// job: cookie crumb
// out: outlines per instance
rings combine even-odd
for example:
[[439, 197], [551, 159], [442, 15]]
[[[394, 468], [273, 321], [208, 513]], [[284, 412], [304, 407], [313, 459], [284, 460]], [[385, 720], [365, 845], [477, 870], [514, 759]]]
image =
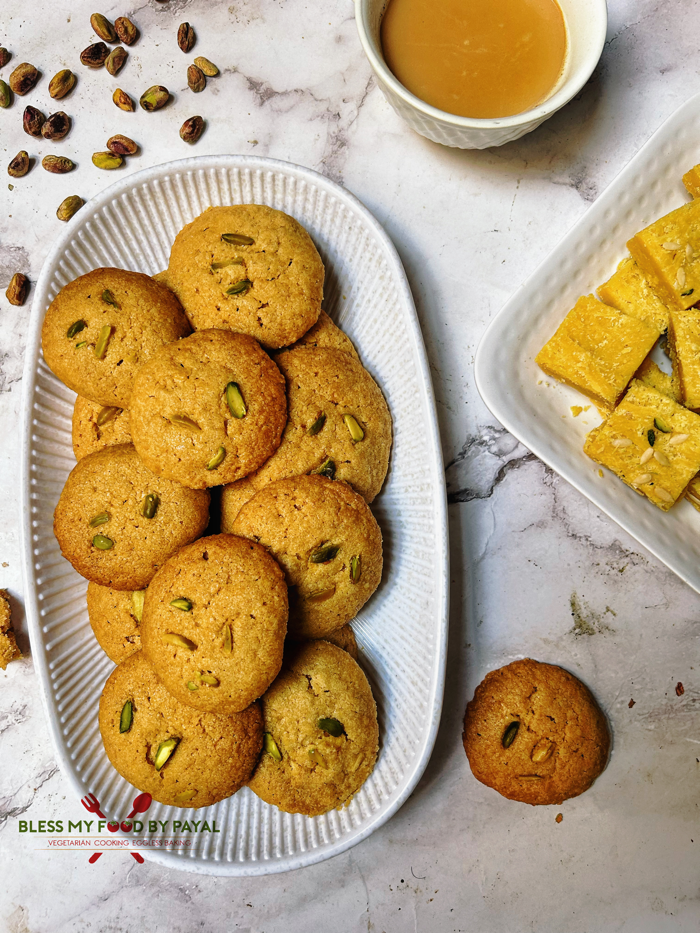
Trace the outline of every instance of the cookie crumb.
[[598, 472], [599, 477], [602, 478], [604, 477], [604, 474], [602, 469], [599, 469]]
[[635, 704], [635, 702], [633, 698], [631, 698], [628, 704], [628, 708], [633, 708]]
[[679, 681], [676, 685], [675, 689], [676, 695], [680, 697], [684, 694], [684, 688], [683, 683]]
[[11, 610], [9, 596], [6, 590], [0, 590], [0, 668], [5, 670], [9, 662], [22, 657], [21, 652], [17, 646], [11, 620]]
[[557, 823], [561, 823], [563, 820], [563, 815], [562, 813], [558, 813], [555, 819], [556, 824]]

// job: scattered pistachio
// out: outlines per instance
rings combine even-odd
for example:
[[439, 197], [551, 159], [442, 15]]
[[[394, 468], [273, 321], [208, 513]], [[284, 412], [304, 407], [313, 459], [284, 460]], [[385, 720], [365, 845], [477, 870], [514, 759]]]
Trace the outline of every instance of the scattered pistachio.
[[197, 789], [189, 789], [176, 794], [174, 799], [177, 805], [182, 804], [189, 802], [194, 799], [197, 793]]
[[181, 139], [186, 142], [193, 144], [197, 142], [201, 136], [205, 127], [205, 123], [201, 116], [196, 115], [186, 120], [181, 126], [179, 134]]
[[108, 170], [113, 170], [119, 168], [123, 162], [123, 157], [110, 151], [94, 152], [92, 156], [92, 161], [95, 166], [101, 169]]
[[161, 770], [167, 762], [175, 750], [180, 741], [180, 738], [171, 738], [162, 742], [161, 742], [155, 755], [154, 764], [157, 771]]
[[125, 63], [128, 57], [128, 52], [122, 46], [118, 46], [112, 50], [105, 61], [105, 65], [106, 69], [111, 76], [116, 76]]
[[230, 296], [242, 294], [246, 293], [252, 285], [251, 281], [247, 279], [242, 279], [224, 290], [224, 294]]
[[71, 128], [72, 123], [71, 119], [65, 112], [59, 111], [49, 116], [41, 129], [41, 133], [44, 138], [52, 141], [56, 141], [65, 137]]
[[220, 647], [225, 653], [230, 654], [233, 648], [231, 627], [226, 623], [221, 629], [222, 641]]
[[282, 755], [273, 737], [269, 732], [265, 732], [263, 738], [263, 751], [272, 757], [276, 761], [280, 762], [282, 759]]
[[83, 65], [93, 68], [98, 68], [103, 66], [109, 54], [109, 49], [102, 41], [89, 46], [80, 53], [80, 60]]
[[104, 359], [111, 337], [113, 329], [111, 325], [104, 325], [101, 329], [94, 350], [95, 357], [98, 359]]
[[131, 595], [131, 601], [133, 614], [138, 624], [142, 621], [146, 590], [139, 590], [137, 591], [133, 591]]
[[647, 439], [650, 446], [653, 447], [656, 439], [656, 435], [654, 429], [649, 429], [647, 432]]
[[335, 477], [336, 471], [336, 467], [335, 463], [332, 459], [328, 458], [321, 464], [317, 470], [311, 472], [317, 475], [321, 475], [333, 480]]
[[193, 691], [195, 691], [199, 689], [199, 685], [196, 683], [192, 681], [188, 681], [186, 685], [188, 690]]
[[518, 720], [510, 723], [504, 732], [502, 738], [502, 745], [504, 749], [509, 748], [513, 743], [517, 735], [519, 729], [520, 723]]
[[190, 651], [194, 651], [196, 647], [195, 643], [183, 636], [177, 633], [167, 633], [161, 636], [161, 641], [167, 644], [171, 644], [175, 646], [184, 648]]
[[23, 126], [24, 132], [33, 137], [40, 137], [42, 132], [42, 128], [46, 120], [44, 114], [36, 108], [28, 106], [24, 109], [23, 118]]
[[128, 732], [131, 727], [133, 720], [133, 705], [131, 700], [127, 700], [122, 709], [120, 717], [120, 733]]
[[14, 273], [6, 291], [6, 298], [12, 305], [19, 306], [23, 305], [25, 301], [29, 285], [29, 280], [23, 273]]
[[194, 92], [198, 93], [204, 90], [206, 86], [206, 78], [200, 68], [195, 65], [190, 65], [187, 70], [187, 79], [189, 88]]
[[56, 174], [65, 174], [73, 170], [75, 164], [70, 158], [53, 155], [46, 155], [42, 161], [42, 167], [48, 172]]
[[339, 737], [345, 732], [343, 724], [336, 719], [332, 718], [320, 718], [318, 721], [318, 728], [328, 733], [333, 737]]
[[93, 13], [90, 18], [90, 23], [93, 29], [100, 39], [111, 44], [117, 40], [117, 36], [114, 27], [104, 15], [97, 13]]
[[170, 605], [182, 611], [187, 612], [191, 611], [192, 607], [192, 602], [188, 599], [184, 597], [174, 598], [171, 602], [170, 600]]
[[36, 68], [29, 63], [21, 63], [14, 69], [9, 78], [9, 85], [12, 91], [20, 96], [23, 96], [34, 88], [39, 79], [40, 74]]
[[210, 268], [212, 272], [235, 265], [243, 265], [243, 259], [236, 257], [225, 260], [211, 263]]
[[133, 101], [129, 95], [121, 89], [117, 88], [114, 93], [112, 98], [114, 103], [120, 109], [127, 112], [134, 112], [134, 105]]
[[654, 457], [659, 464], [663, 466], [670, 466], [670, 461], [668, 457], [661, 451], [657, 449], [653, 453]]
[[235, 233], [226, 233], [221, 235], [221, 240], [231, 244], [242, 246], [254, 245], [255, 241], [252, 237], [246, 235]]
[[152, 86], [144, 92], [139, 101], [141, 107], [148, 112], [152, 112], [160, 109], [166, 105], [170, 98], [169, 91], [163, 86]]
[[66, 333], [67, 339], [72, 339], [80, 332], [87, 327], [86, 321], [80, 319], [71, 324]]
[[94, 536], [92, 542], [93, 546], [100, 550], [108, 550], [112, 548], [114, 544], [114, 541], [108, 537], [99, 534]]
[[195, 44], [196, 38], [195, 32], [189, 23], [185, 22], [179, 25], [177, 36], [178, 47], [185, 53], [189, 53]]
[[102, 294], [102, 301], [109, 305], [114, 307], [120, 310], [120, 306], [111, 290], [105, 289]]
[[532, 761], [536, 763], [541, 763], [547, 760], [552, 754], [554, 750], [554, 744], [548, 740], [543, 738], [533, 748], [530, 756]]
[[30, 160], [27, 151], [22, 150], [12, 159], [8, 166], [8, 174], [13, 177], [22, 177], [27, 174], [30, 168]]
[[57, 210], [56, 215], [59, 220], [66, 222], [70, 220], [85, 203], [81, 197], [76, 195], [69, 196], [62, 201]]
[[355, 584], [359, 582], [361, 575], [361, 555], [355, 555], [350, 558], [350, 570], [349, 574], [351, 583]]
[[201, 673], [199, 676], [200, 681], [210, 686], [219, 686], [219, 679], [215, 676], [211, 674], [207, 673]]
[[63, 69], [56, 74], [51, 80], [49, 84], [49, 93], [52, 99], [61, 99], [67, 95], [73, 88], [76, 82], [76, 75], [68, 69]]
[[314, 748], [308, 749], [308, 754], [310, 758], [315, 764], [320, 764], [323, 768], [327, 768], [327, 764], [324, 757], [318, 749]]
[[97, 527], [110, 521], [111, 517], [110, 512], [104, 512], [96, 515], [91, 519], [89, 523], [90, 527]]
[[688, 296], [694, 293], [694, 288], [690, 288], [689, 290], [682, 292], [681, 293], [682, 296]]
[[210, 77], [216, 77], [219, 73], [219, 69], [205, 57], [196, 57], [194, 61], [195, 65], [202, 71], [205, 76]]
[[184, 427], [193, 430], [201, 431], [200, 425], [188, 416], [183, 414], [175, 414], [170, 416], [169, 415], [169, 420], [173, 423], [181, 427]]
[[83, 341], [76, 343], [75, 348], [75, 349], [79, 349], [83, 348], [87, 346], [87, 341]]
[[148, 493], [143, 501], [142, 508], [142, 514], [146, 519], [154, 519], [160, 503], [159, 497], [155, 494]]
[[230, 382], [226, 388], [226, 398], [228, 407], [231, 415], [237, 419], [243, 419], [247, 412], [246, 406], [238, 384], [234, 382]]
[[333, 597], [335, 593], [336, 587], [332, 585], [329, 589], [313, 591], [306, 596], [306, 601], [318, 603], [324, 602]]
[[109, 138], [107, 142], [107, 149], [113, 153], [122, 156], [133, 155], [137, 153], [138, 149], [138, 145], [128, 137], [118, 134]]
[[654, 420], [655, 427], [660, 431], [664, 433], [670, 433], [672, 429], [670, 425], [666, 422], [667, 421], [658, 415]]
[[322, 412], [307, 430], [307, 434], [310, 436], [315, 436], [321, 431], [324, 426], [326, 419], [326, 414]]
[[320, 564], [327, 563], [334, 559], [341, 547], [329, 544], [325, 544], [311, 552], [309, 559], [310, 563]]
[[361, 442], [364, 438], [364, 431], [352, 414], [345, 414], [343, 417], [346, 425], [350, 433], [353, 442]]
[[5, 47], [0, 47], [0, 68], [4, 67], [11, 59], [11, 54]]
[[0, 79], [0, 108], [7, 108], [10, 106], [12, 99], [12, 93], [10, 87], [4, 80]]
[[130, 20], [126, 17], [122, 16], [117, 18], [114, 23], [115, 30], [120, 41], [129, 47], [135, 42], [138, 37], [138, 30]]
[[224, 446], [220, 446], [215, 454], [207, 464], [206, 467], [207, 470], [213, 470], [218, 468], [221, 464], [225, 458], [226, 454], [226, 450]]

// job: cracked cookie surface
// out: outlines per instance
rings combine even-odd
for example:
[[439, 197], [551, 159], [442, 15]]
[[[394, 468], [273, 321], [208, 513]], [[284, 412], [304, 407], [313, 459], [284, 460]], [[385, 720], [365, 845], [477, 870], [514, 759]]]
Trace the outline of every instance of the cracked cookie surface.
[[102, 406], [78, 395], [75, 402], [72, 420], [72, 444], [75, 457], [79, 460], [91, 453], [108, 446], [131, 443], [128, 410], [113, 406]]

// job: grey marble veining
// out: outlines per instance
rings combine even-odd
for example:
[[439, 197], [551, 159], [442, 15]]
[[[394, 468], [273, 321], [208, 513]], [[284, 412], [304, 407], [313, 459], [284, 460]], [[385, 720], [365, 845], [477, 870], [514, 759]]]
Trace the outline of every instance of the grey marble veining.
[[[5, 1], [0, 12], [0, 43], [45, 73], [37, 91], [0, 114], [0, 161], [7, 163], [21, 147], [37, 159], [51, 151], [73, 156], [80, 166], [70, 176], [50, 176], [37, 166], [11, 190], [0, 183], [0, 479], [0, 581], [13, 595], [19, 642], [27, 657], [0, 676], [0, 930], [16, 933], [201, 929], [269, 933], [337, 929], [346, 933], [427, 932], [661, 933], [696, 930], [700, 916], [698, 881], [700, 749], [700, 599], [494, 422], [475, 391], [472, 366], [478, 341], [491, 318], [664, 119], [700, 86], [697, 69], [697, 0], [610, 0], [608, 41], [600, 64], [579, 97], [534, 133], [497, 150], [470, 152], [443, 149], [409, 131], [385, 102], [359, 47], [351, 0], [172, 0], [101, 8], [107, 16], [130, 15], [142, 33], [118, 79], [81, 68], [78, 53], [94, 39], [88, 20], [93, 4]], [[397, 246], [413, 289], [431, 364], [442, 434], [450, 502], [452, 610], [444, 712], [434, 754], [416, 792], [392, 821], [349, 853], [299, 872], [259, 879], [222, 879], [178, 873], [112, 852], [90, 867], [85, 853], [37, 850], [37, 837], [18, 833], [19, 819], [78, 819], [85, 814], [56, 767], [24, 627], [16, 495], [22, 360], [30, 305], [15, 309], [3, 297], [14, 271], [24, 271], [35, 282], [59, 225], [54, 210], [67, 194], [95, 195], [112, 179], [89, 162], [114, 132], [126, 133], [143, 146], [122, 172], [195, 153], [257, 153], [308, 165], [346, 186], [374, 212]], [[487, 671], [523, 654], [560, 664], [579, 674], [597, 694], [613, 726], [614, 748], [609, 766], [592, 790], [560, 807], [532, 808], [507, 801], [472, 779], [461, 745], [461, 720], [470, 692]], [[200, 38], [194, 51], [219, 63], [223, 73], [195, 97], [186, 88], [184, 57], [175, 44], [177, 24], [187, 19]], [[20, 128], [23, 104], [68, 111], [75, 121], [70, 137], [52, 146], [29, 139]], [[176, 100], [160, 114], [123, 114], [109, 100], [116, 85], [136, 97], [153, 82], [168, 85]], [[46, 81], [63, 66], [77, 71], [80, 85], [59, 105], [50, 106]], [[207, 131], [193, 150], [178, 139], [178, 126], [195, 112], [207, 119]]]

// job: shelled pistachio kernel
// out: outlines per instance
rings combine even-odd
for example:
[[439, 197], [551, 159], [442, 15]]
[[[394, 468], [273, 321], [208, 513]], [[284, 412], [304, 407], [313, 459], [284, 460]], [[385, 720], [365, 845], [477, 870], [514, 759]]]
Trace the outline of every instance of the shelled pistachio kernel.
[[520, 723], [518, 720], [510, 723], [504, 732], [502, 738], [502, 745], [504, 749], [509, 748], [513, 743], [518, 733]]
[[193, 681], [188, 681], [186, 685], [188, 690], [193, 691], [195, 691], [199, 689], [199, 684]]
[[6, 291], [6, 298], [12, 305], [19, 306], [24, 304], [29, 285], [29, 280], [23, 273], [15, 273], [10, 282]]
[[226, 388], [226, 399], [229, 410], [232, 416], [237, 419], [241, 419], [245, 417], [247, 412], [246, 406], [238, 384], [234, 382], [229, 382]]
[[10, 87], [4, 80], [0, 79], [0, 108], [8, 108], [12, 101], [12, 95]]
[[27, 151], [22, 150], [12, 159], [8, 166], [8, 174], [12, 177], [18, 178], [26, 175], [30, 168], [30, 159]]
[[46, 121], [44, 114], [36, 108], [28, 105], [23, 112], [23, 126], [24, 132], [31, 136], [36, 138], [41, 136], [43, 126]]
[[335, 595], [336, 588], [334, 584], [332, 587], [326, 589], [313, 591], [306, 596], [306, 601], [309, 602], [319, 603], [324, 602], [331, 598]]
[[194, 63], [203, 73], [207, 77], [214, 77], [219, 75], [219, 69], [214, 64], [205, 57], [200, 56], [195, 58]]
[[114, 545], [114, 541], [108, 537], [98, 534], [93, 537], [92, 542], [94, 547], [100, 550], [110, 550]]
[[329, 544], [324, 544], [311, 552], [309, 559], [311, 563], [319, 564], [328, 563], [336, 557], [341, 547]]
[[247, 279], [243, 279], [224, 289], [224, 294], [228, 296], [240, 295], [246, 293], [252, 285], [251, 281]]
[[220, 446], [215, 454], [207, 464], [206, 467], [207, 470], [213, 470], [218, 468], [224, 460], [226, 455], [226, 450], [224, 446]]
[[134, 105], [133, 101], [129, 95], [118, 87], [113, 94], [112, 99], [116, 106], [120, 109], [127, 112], [134, 112]]
[[123, 411], [121, 408], [114, 406], [106, 406], [101, 409], [96, 418], [95, 422], [97, 426], [102, 426], [115, 418], [119, 414]]
[[76, 195], [69, 196], [62, 201], [57, 210], [56, 215], [59, 220], [65, 222], [69, 221], [85, 203], [83, 199]]
[[320, 433], [324, 426], [326, 421], [326, 414], [322, 412], [310, 426], [307, 430], [307, 434], [310, 436], [315, 436]]
[[29, 63], [24, 62], [18, 65], [11, 73], [9, 79], [9, 86], [14, 93], [23, 96], [34, 88], [40, 77], [39, 71], [35, 67]]
[[148, 112], [152, 112], [160, 109], [166, 105], [171, 97], [166, 87], [162, 86], [152, 86], [144, 92], [139, 101], [141, 107]]
[[112, 50], [105, 61], [105, 68], [111, 76], [116, 76], [125, 63], [128, 57], [128, 52], [122, 46], [118, 46]]
[[138, 145], [131, 139], [121, 134], [117, 134], [109, 138], [106, 145], [108, 150], [117, 155], [124, 156], [135, 155], [138, 151]]
[[230, 244], [242, 246], [254, 245], [255, 241], [252, 237], [237, 233], [226, 233], [221, 235], [221, 240]]
[[94, 349], [94, 353], [96, 358], [101, 360], [105, 357], [111, 337], [113, 329], [112, 325], [104, 325], [101, 329]]
[[70, 158], [49, 154], [42, 159], [42, 167], [47, 171], [54, 174], [65, 174], [71, 171], [75, 168], [75, 164]]
[[320, 718], [318, 721], [318, 728], [328, 733], [333, 737], [340, 737], [345, 731], [342, 723], [334, 718]]
[[170, 601], [169, 605], [173, 606], [172, 607], [184, 612], [189, 612], [192, 608], [192, 601], [184, 597], [179, 597]]
[[138, 36], [138, 31], [132, 22], [126, 17], [122, 16], [117, 18], [114, 23], [115, 30], [120, 41], [129, 46], [135, 42]]
[[52, 99], [61, 99], [67, 95], [74, 87], [77, 79], [75, 74], [68, 69], [64, 69], [55, 74], [49, 84], [49, 93]]
[[53, 141], [57, 141], [64, 138], [70, 130], [72, 125], [72, 120], [64, 111], [58, 111], [48, 117], [41, 129], [41, 135], [46, 139]]
[[198, 93], [204, 90], [206, 86], [206, 79], [204, 74], [198, 66], [194, 65], [190, 65], [187, 70], [187, 79], [189, 88], [194, 92]]
[[553, 753], [555, 745], [547, 739], [544, 738], [539, 740], [533, 748], [530, 756], [532, 761], [536, 763], [541, 763], [547, 760]]
[[190, 430], [202, 431], [202, 430], [199, 424], [187, 415], [177, 413], [169, 416], [169, 419], [172, 423], [180, 427], [184, 427]]
[[314, 763], [319, 765], [325, 769], [327, 768], [327, 762], [322, 754], [319, 749], [315, 748], [309, 748], [308, 753], [309, 757]]
[[80, 55], [80, 60], [83, 65], [92, 68], [98, 68], [103, 66], [109, 54], [109, 49], [102, 41], [91, 45], [84, 49]]
[[123, 162], [123, 158], [121, 156], [109, 151], [94, 152], [92, 156], [92, 161], [95, 166], [104, 170], [113, 170], [119, 168]]
[[93, 29], [100, 39], [105, 42], [112, 43], [116, 41], [117, 37], [115, 29], [108, 19], [103, 14], [95, 13], [90, 16], [90, 23]]
[[194, 30], [188, 22], [185, 22], [180, 24], [177, 35], [177, 42], [180, 49], [185, 53], [190, 52], [194, 45], [196, 40], [196, 35]]
[[138, 623], [142, 622], [146, 590], [138, 590], [131, 593], [131, 602], [133, 615]]
[[267, 754], [271, 756], [274, 760], [278, 762], [282, 761], [282, 755], [271, 733], [265, 732], [263, 736], [263, 751]]
[[170, 644], [193, 652], [197, 647], [195, 643], [178, 633], [166, 633], [161, 636], [162, 643], [166, 644]]
[[364, 438], [364, 431], [356, 419], [352, 414], [345, 414], [343, 417], [346, 425], [350, 433], [353, 442], [361, 442]]
[[187, 789], [175, 795], [174, 800], [179, 805], [187, 803], [194, 799], [197, 793], [197, 789]]
[[90, 527], [97, 527], [101, 525], [109, 522], [111, 518], [111, 514], [105, 511], [96, 515], [91, 519], [89, 523]]
[[153, 519], [155, 516], [159, 506], [160, 500], [158, 496], [154, 494], [147, 494], [143, 501], [142, 508], [142, 515], [148, 519]]
[[133, 705], [131, 700], [127, 700], [123, 706], [120, 717], [120, 725], [119, 729], [120, 733], [124, 733], [130, 730], [133, 720]]
[[203, 133], [205, 126], [205, 122], [201, 116], [197, 115], [186, 120], [182, 125], [179, 132], [180, 138], [187, 143], [193, 144], [197, 142]]
[[4, 47], [0, 47], [0, 68], [4, 67], [10, 60], [12, 56], [10, 52]]
[[212, 674], [203, 672], [204, 673], [200, 673], [199, 678], [201, 682], [209, 686], [219, 686], [220, 682], [218, 678]]
[[355, 584], [359, 582], [361, 575], [361, 555], [353, 555], [350, 559], [350, 569], [349, 574], [351, 583]]
[[332, 459], [328, 458], [316, 470], [311, 472], [317, 475], [325, 476], [330, 479], [335, 479], [336, 469], [335, 463]]
[[103, 302], [120, 310], [120, 306], [111, 290], [107, 289], [104, 289], [101, 297]]
[[79, 319], [72, 323], [68, 329], [65, 336], [69, 339], [72, 339], [80, 332], [88, 326], [85, 320]]
[[226, 624], [222, 627], [221, 634], [221, 642], [220, 646], [224, 653], [230, 654], [233, 649], [232, 633], [230, 625]]
[[663, 433], [669, 433], [673, 430], [666, 420], [660, 416], [656, 416], [654, 419], [654, 424], [657, 429]]
[[154, 759], [154, 765], [157, 771], [161, 770], [170, 758], [175, 750], [180, 741], [180, 738], [170, 738], [160, 743]]

